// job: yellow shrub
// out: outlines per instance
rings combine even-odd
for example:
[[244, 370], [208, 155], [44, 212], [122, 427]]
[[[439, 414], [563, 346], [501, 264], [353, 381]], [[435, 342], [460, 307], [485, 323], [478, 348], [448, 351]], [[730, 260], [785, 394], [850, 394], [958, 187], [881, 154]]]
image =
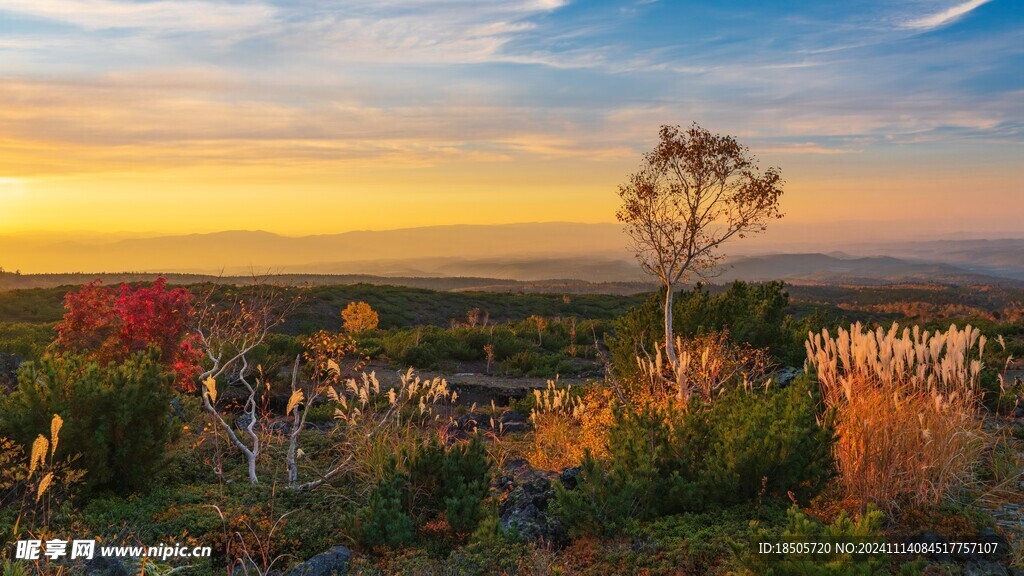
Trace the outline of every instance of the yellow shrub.
[[[527, 457], [531, 465], [537, 468], [555, 470], [579, 465], [588, 451], [597, 458], [606, 454], [606, 436], [613, 419], [612, 411], [613, 399], [612, 391], [606, 388], [593, 387], [584, 397], [570, 401], [550, 402], [545, 404], [549, 409], [535, 408], [531, 416], [534, 426], [533, 445]], [[550, 399], [550, 393], [541, 393]], [[558, 409], [550, 409], [557, 404]]]
[[534, 417], [534, 423], [533, 446], [527, 456], [531, 465], [536, 468], [550, 470], [558, 470], [577, 465], [582, 461], [584, 454], [583, 448], [578, 441], [580, 426], [578, 422], [555, 413], [546, 413]]

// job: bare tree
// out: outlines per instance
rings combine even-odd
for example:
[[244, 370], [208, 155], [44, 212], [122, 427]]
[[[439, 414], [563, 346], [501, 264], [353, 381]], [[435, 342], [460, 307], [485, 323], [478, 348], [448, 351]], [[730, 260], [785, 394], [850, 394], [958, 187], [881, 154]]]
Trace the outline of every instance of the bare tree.
[[675, 374], [678, 363], [673, 337], [672, 318], [673, 291], [693, 276], [704, 278], [711, 274], [721, 259], [720, 246], [731, 238], [764, 231], [769, 221], [780, 217], [779, 204], [783, 182], [778, 168], [759, 169], [755, 157], [732, 137], [714, 134], [694, 123], [686, 131], [677, 126], [663, 126], [660, 131], [660, 141], [653, 151], [645, 155], [640, 170], [630, 176], [627, 182], [618, 188], [622, 204], [617, 214], [632, 242], [632, 247], [643, 270], [657, 278], [665, 290], [664, 319], [666, 356]]
[[306, 398], [298, 383], [299, 378], [300, 356], [297, 355], [293, 365], [291, 380], [291, 392], [286, 412], [293, 419], [286, 456], [286, 460], [289, 485], [293, 485], [297, 482], [298, 474], [297, 462], [298, 448], [298, 439], [305, 425], [309, 409], [312, 405], [317, 392], [312, 398]]
[[[298, 303], [298, 299], [285, 299], [283, 288], [254, 277], [252, 285], [236, 293], [232, 289], [223, 295], [215, 284], [200, 300], [197, 310], [195, 329], [202, 349], [211, 365], [199, 377], [203, 387], [203, 407], [226, 433], [231, 443], [245, 455], [248, 461], [248, 477], [253, 484], [258, 483], [256, 464], [262, 448], [259, 434], [254, 430], [258, 420], [257, 407], [257, 388], [266, 382], [261, 369], [255, 386], [249, 381], [250, 365], [247, 356], [265, 341], [271, 332]], [[217, 408], [217, 378], [232, 376], [248, 391], [242, 414], [247, 417], [244, 430], [248, 442], [243, 441]]]
[[538, 346], [543, 346], [542, 342], [543, 330], [547, 328], [548, 324], [547, 319], [541, 316], [537, 315], [532, 315], [527, 319], [536, 327], [538, 335]]

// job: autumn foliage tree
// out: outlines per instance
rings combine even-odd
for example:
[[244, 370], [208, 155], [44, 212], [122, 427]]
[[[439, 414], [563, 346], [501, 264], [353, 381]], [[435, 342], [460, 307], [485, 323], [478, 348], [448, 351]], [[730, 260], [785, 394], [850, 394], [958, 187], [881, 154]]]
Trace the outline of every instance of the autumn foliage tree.
[[693, 276], [702, 277], [713, 271], [722, 257], [721, 246], [730, 239], [764, 231], [769, 221], [780, 217], [779, 201], [783, 192], [781, 174], [777, 168], [759, 169], [755, 156], [731, 136], [714, 134], [694, 123], [689, 129], [663, 125], [658, 145], [644, 157], [641, 168], [618, 189], [622, 204], [616, 216], [624, 225], [640, 265], [645, 271], [658, 279], [665, 291], [664, 314], [666, 356], [671, 367], [679, 367], [672, 330], [673, 293], [684, 282]]
[[132, 286], [124, 283], [118, 288], [105, 286], [98, 280], [65, 295], [66, 314], [56, 328], [59, 333], [54, 345], [58, 350], [85, 354], [103, 365], [126, 362], [133, 354], [153, 348], [159, 350], [162, 363], [174, 375], [176, 386], [183, 391], [196, 390], [195, 377], [199, 372], [201, 355], [196, 336], [189, 330], [193, 314], [193, 295], [184, 288], [168, 289], [165, 278], [158, 278], [149, 286]]
[[365, 302], [351, 302], [342, 312], [343, 325], [346, 331], [351, 334], [355, 334], [366, 331], [376, 329], [379, 323], [379, 315]]

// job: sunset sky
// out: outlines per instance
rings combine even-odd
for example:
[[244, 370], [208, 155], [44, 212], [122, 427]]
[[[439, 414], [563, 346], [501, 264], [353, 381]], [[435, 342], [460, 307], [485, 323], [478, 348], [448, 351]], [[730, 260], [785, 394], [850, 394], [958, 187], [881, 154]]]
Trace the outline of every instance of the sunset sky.
[[654, 142], [659, 125], [698, 122], [711, 130], [735, 135], [768, 164], [780, 166], [787, 182], [783, 207], [787, 224], [868, 221], [914, 233], [978, 231], [1024, 236], [1024, 7], [1019, 0], [576, 2], [556, 0], [314, 0], [247, 2], [208, 0], [0, 0], [0, 231], [197, 232], [231, 229], [259, 229], [294, 235], [441, 224], [546, 221], [608, 222], [614, 219], [617, 186]]

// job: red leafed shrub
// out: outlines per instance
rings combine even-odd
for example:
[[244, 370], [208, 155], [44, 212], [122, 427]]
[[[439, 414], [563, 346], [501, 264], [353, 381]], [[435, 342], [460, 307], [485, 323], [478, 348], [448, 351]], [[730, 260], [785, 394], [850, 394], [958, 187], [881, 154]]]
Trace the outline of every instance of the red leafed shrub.
[[184, 391], [196, 390], [195, 378], [199, 372], [200, 351], [196, 334], [189, 334], [189, 321], [193, 314], [193, 295], [184, 288], [167, 289], [165, 278], [158, 278], [151, 286], [133, 287], [123, 283], [119, 289], [105, 286], [98, 280], [65, 295], [66, 314], [57, 326], [58, 336], [56, 343], [58, 349], [86, 353], [104, 364], [123, 361], [135, 353], [156, 346], [161, 352], [164, 363], [175, 375], [178, 388]]

